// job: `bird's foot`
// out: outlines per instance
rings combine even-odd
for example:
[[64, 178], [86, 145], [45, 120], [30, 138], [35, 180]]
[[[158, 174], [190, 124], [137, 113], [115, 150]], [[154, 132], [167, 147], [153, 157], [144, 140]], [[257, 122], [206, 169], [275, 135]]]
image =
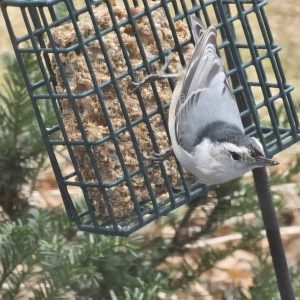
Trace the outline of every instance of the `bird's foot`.
[[144, 159], [148, 160], [155, 164], [157, 164], [164, 161], [166, 159], [172, 155], [174, 155], [173, 149], [171, 148], [162, 153], [155, 153], [151, 156], [148, 156], [144, 154]]
[[172, 57], [172, 56], [171, 52], [169, 52], [166, 57], [164, 66], [162, 68], [159, 72], [155, 74], [151, 74], [147, 75], [144, 79], [138, 82], [132, 82], [129, 86], [129, 91], [132, 92], [136, 91], [138, 89], [142, 86], [147, 83], [150, 83], [160, 79], [169, 78], [175, 78], [179, 76], [179, 74], [175, 73], [165, 73], [171, 61]]

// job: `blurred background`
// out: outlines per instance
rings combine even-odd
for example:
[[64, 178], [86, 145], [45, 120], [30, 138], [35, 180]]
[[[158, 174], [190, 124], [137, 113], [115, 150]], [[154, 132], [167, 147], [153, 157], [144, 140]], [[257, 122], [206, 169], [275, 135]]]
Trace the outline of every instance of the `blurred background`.
[[[128, 238], [109, 237], [77, 232], [76, 227], [69, 222], [63, 208], [61, 197], [44, 148], [26, 90], [16, 62], [2, 15], [0, 21], [0, 170], [0, 298], [11, 299], [188, 299], [280, 299], [264, 233], [251, 173], [247, 174], [242, 178], [209, 192], [209, 199], [206, 205], [197, 206], [197, 203], [179, 209], [147, 226]], [[276, 155], [281, 164], [269, 171], [273, 196], [278, 214], [284, 244], [296, 294], [300, 300], [300, 148], [299, 143]], [[299, 109], [300, 103], [300, 40], [296, 34], [300, 24], [300, 7], [292, 0], [273, 0], [267, 5], [266, 10], [275, 41], [283, 47], [280, 55], [288, 83], [294, 86], [293, 99]], [[62, 152], [60, 164], [66, 161]]]

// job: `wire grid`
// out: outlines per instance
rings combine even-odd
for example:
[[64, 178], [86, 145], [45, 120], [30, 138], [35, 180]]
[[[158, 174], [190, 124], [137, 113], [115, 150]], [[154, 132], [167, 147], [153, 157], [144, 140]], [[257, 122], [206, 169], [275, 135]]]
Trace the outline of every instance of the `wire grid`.
[[[149, 75], [153, 63], [160, 61], [164, 62], [168, 51], [176, 52], [182, 65], [186, 64], [182, 49], [187, 45], [193, 42], [191, 38], [183, 42], [179, 41], [174, 24], [181, 19], [190, 26], [189, 15], [197, 15], [206, 26], [215, 25], [220, 38], [219, 51], [226, 65], [247, 134], [258, 137], [261, 141], [268, 157], [272, 156], [296, 142], [300, 137], [299, 122], [296, 110], [290, 94], [293, 88], [287, 84], [278, 54], [281, 48], [273, 40], [264, 9], [268, 1], [260, 0], [189, 0], [163, 0], [156, 2], [119, 0], [125, 8], [129, 18], [118, 22], [112, 8], [111, 1], [36, 0], [0, 0], [2, 11], [21, 70], [23, 74], [37, 119], [63, 199], [66, 210], [71, 220], [76, 222], [80, 230], [113, 235], [127, 235], [142, 227], [160, 216], [165, 215], [181, 205], [198, 197], [208, 188], [198, 183], [191, 183], [177, 162], [181, 182], [180, 189], [174, 189], [166, 173], [164, 165], [160, 164], [161, 175], [167, 187], [168, 199], [162, 202], [158, 201], [148, 174], [149, 164], [144, 161], [134, 130], [135, 126], [142, 122], [146, 122], [154, 151], [159, 150], [149, 119], [159, 113], [167, 132], [167, 118], [165, 110], [169, 106], [163, 104], [155, 84], [150, 85], [157, 104], [157, 110], [150, 114], [145, 110], [141, 93], [136, 93], [144, 116], [132, 122], [126, 109], [119, 84], [126, 75], [136, 82], [136, 72], [144, 68]], [[94, 93], [96, 94], [108, 127], [109, 135], [97, 141], [89, 141], [76, 101]], [[93, 87], [81, 93], [72, 93], [63, 64], [60, 59], [60, 54], [78, 50], [82, 51], [93, 82]], [[112, 141], [124, 174], [120, 179], [110, 182], [104, 181], [91, 147]], [[134, 208], [131, 214], [122, 218], [116, 216], [110, 201], [110, 189], [123, 184], [128, 187]], [[111, 32], [116, 33], [129, 71], [115, 75], [103, 37]], [[111, 79], [98, 83], [85, 46], [94, 41], [98, 42], [105, 58]], [[112, 126], [102, 90], [110, 85], [114, 87], [123, 113], [126, 125], [117, 129]], [[174, 47], [170, 49], [163, 49], [152, 17], [153, 11], [163, 8], [174, 42]], [[117, 137], [125, 131], [129, 132], [140, 167], [134, 172], [127, 170]], [[135, 39], [142, 57], [142, 65], [132, 66], [119, 28], [128, 24], [134, 29]], [[61, 114], [60, 100], [70, 98], [73, 112], [82, 138], [78, 140], [69, 139]], [[136, 28], [137, 20], [147, 16], [159, 54], [148, 59], [139, 32]], [[67, 22], [71, 22], [76, 33], [77, 42], [62, 49], [56, 45], [52, 35], [52, 29]], [[83, 146], [89, 158], [96, 177], [96, 182], [86, 182], [82, 176], [74, 150], [78, 146]], [[131, 179], [138, 174], [142, 176], [149, 195], [149, 202], [145, 208], [138, 200]], [[96, 5], [103, 5], [107, 6], [113, 26], [104, 29], [97, 26], [93, 10]], [[95, 29], [95, 34], [84, 38], [78, 27], [78, 17], [88, 12]], [[105, 216], [96, 211], [89, 194], [89, 188], [96, 188], [101, 192], [107, 211]], [[34, 54], [40, 71], [40, 79], [32, 81], [32, 74], [28, 74], [23, 57]], [[11, 6], [18, 7], [26, 29], [25, 34], [19, 35], [9, 14]], [[58, 146], [67, 150], [73, 169], [69, 174], [60, 169]], [[60, 93], [56, 91], [57, 79], [51, 68], [50, 55], [56, 60], [66, 92]], [[46, 124], [40, 105], [46, 102], [51, 106], [55, 117], [53, 124]], [[78, 205], [69, 190], [73, 185], [79, 189], [84, 205]], [[68, 15], [58, 16], [56, 7], [64, 3]], [[146, 9], [135, 14], [132, 13], [132, 8], [141, 5]], [[170, 89], [174, 89], [174, 82], [169, 80]]]

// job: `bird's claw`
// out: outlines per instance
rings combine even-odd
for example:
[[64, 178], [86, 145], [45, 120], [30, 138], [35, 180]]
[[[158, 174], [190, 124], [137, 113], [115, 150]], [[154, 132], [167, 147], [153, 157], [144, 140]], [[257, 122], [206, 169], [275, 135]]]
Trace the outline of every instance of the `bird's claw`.
[[145, 154], [143, 154], [143, 158], [146, 160], [150, 161], [155, 164], [158, 164], [164, 160], [158, 156], [160, 155], [158, 153], [154, 153], [153, 156], [149, 156]]
[[128, 90], [131, 94], [132, 93], [138, 89], [139, 89], [140, 86], [144, 84], [144, 82], [142, 81], [138, 82], [131, 82], [129, 86], [128, 85]]
[[160, 79], [169, 78], [174, 78], [179, 76], [179, 74], [169, 73], [165, 73], [168, 67], [171, 62], [173, 56], [172, 55], [171, 51], [167, 52], [167, 53], [165, 57], [165, 62], [162, 68], [159, 72], [155, 74], [151, 74], [147, 75], [144, 79], [138, 82], [131, 82], [131, 83], [128, 88], [128, 91], [131, 93], [135, 91], [145, 84], [148, 83], [150, 83]]
[[163, 153], [158, 153], [154, 152], [154, 153], [152, 156], [148, 156], [143, 153], [143, 156], [145, 160], [148, 160], [155, 164], [158, 164], [162, 162], [167, 158], [172, 155], [173, 155], [173, 149], [169, 149]]
[[153, 82], [160, 78], [160, 74], [151, 74], [149, 75], [148, 75], [142, 80], [138, 82], [131, 82], [131, 83], [128, 88], [129, 92], [131, 93], [135, 91], [145, 84], [148, 83]]

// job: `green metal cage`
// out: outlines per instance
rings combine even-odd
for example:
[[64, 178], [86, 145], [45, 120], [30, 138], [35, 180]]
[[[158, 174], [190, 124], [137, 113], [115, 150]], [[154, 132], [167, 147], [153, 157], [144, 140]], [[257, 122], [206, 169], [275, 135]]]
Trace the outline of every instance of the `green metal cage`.
[[[179, 163], [173, 159], [171, 172], [164, 163], [155, 166], [144, 160], [141, 145], [142, 135], [147, 135], [147, 147], [156, 152], [162, 150], [157, 140], [157, 128], [164, 133], [168, 144], [167, 113], [169, 104], [161, 96], [162, 87], [153, 82], [147, 89], [147, 94], [156, 106], [148, 110], [143, 91], [137, 91], [134, 96], [139, 112], [135, 118], [131, 113], [132, 107], [127, 102], [128, 95], [124, 89], [124, 80], [136, 82], [141, 74], [150, 74], [164, 62], [169, 51], [176, 55], [178, 64], [186, 65], [185, 51], [194, 43], [189, 32], [190, 24], [189, 16], [196, 15], [207, 26], [213, 25], [217, 28], [220, 54], [224, 60], [247, 134], [260, 138], [267, 156], [272, 156], [300, 140], [299, 119], [291, 95], [293, 89], [286, 81], [279, 57], [280, 46], [274, 42], [264, 9], [267, 0], [164, 0], [150, 2], [146, 0], [93, 1], [53, 0], [0, 0], [1, 8], [21, 71], [23, 75], [66, 209], [71, 220], [75, 222], [80, 230], [115, 235], [128, 235], [155, 219], [196, 198], [207, 188], [189, 177], [181, 168]], [[97, 112], [102, 121], [98, 136], [91, 138], [90, 127], [87, 117], [95, 104], [97, 111], [92, 113], [93, 118], [97, 118]], [[77, 81], [69, 73], [80, 72], [80, 66], [86, 70], [89, 84], [82, 90], [72, 88], [85, 77], [80, 75]], [[17, 9], [24, 24], [23, 28], [17, 28], [9, 12]], [[98, 55], [106, 77], [102, 78], [97, 66], [91, 58], [91, 48]], [[26, 67], [26, 59], [29, 55], [33, 59], [38, 75], [29, 74]], [[51, 109], [53, 117], [51, 123], [46, 122], [41, 107], [46, 104]], [[68, 156], [70, 168], [63, 168], [58, 157], [61, 150]], [[170, 94], [176, 84], [171, 80], [164, 82], [163, 90]], [[118, 72], [114, 56], [122, 53], [122, 69]], [[117, 106], [121, 120], [117, 125], [112, 120], [112, 114]], [[170, 40], [170, 47], [165, 48], [161, 25]], [[156, 50], [149, 56], [145, 35]], [[139, 55], [138, 63], [132, 61], [131, 53], [135, 49]], [[129, 158], [125, 154], [131, 150], [134, 167], [128, 167]], [[114, 164], [119, 176], [106, 176], [108, 169], [111, 173]], [[122, 214], [118, 210], [125, 202], [128, 206]], [[143, 32], [139, 26], [142, 21], [148, 23]], [[179, 28], [185, 28], [185, 37], [179, 34]], [[157, 192], [158, 183], [163, 192], [163, 196]], [[98, 15], [99, 10], [105, 10], [105, 16]], [[109, 41], [109, 35], [113, 35], [113, 46]], [[130, 35], [130, 43], [125, 38], [125, 34]], [[139, 135], [137, 128], [145, 128]], [[162, 15], [158, 24], [157, 13]], [[82, 19], [89, 25], [85, 29]], [[65, 42], [71, 36], [72, 43]], [[157, 117], [159, 125], [153, 125]], [[72, 125], [75, 133], [69, 133]], [[107, 149], [111, 150], [111, 155], [107, 156]], [[177, 178], [174, 185], [173, 174]], [[75, 65], [69, 64], [72, 58]]]

